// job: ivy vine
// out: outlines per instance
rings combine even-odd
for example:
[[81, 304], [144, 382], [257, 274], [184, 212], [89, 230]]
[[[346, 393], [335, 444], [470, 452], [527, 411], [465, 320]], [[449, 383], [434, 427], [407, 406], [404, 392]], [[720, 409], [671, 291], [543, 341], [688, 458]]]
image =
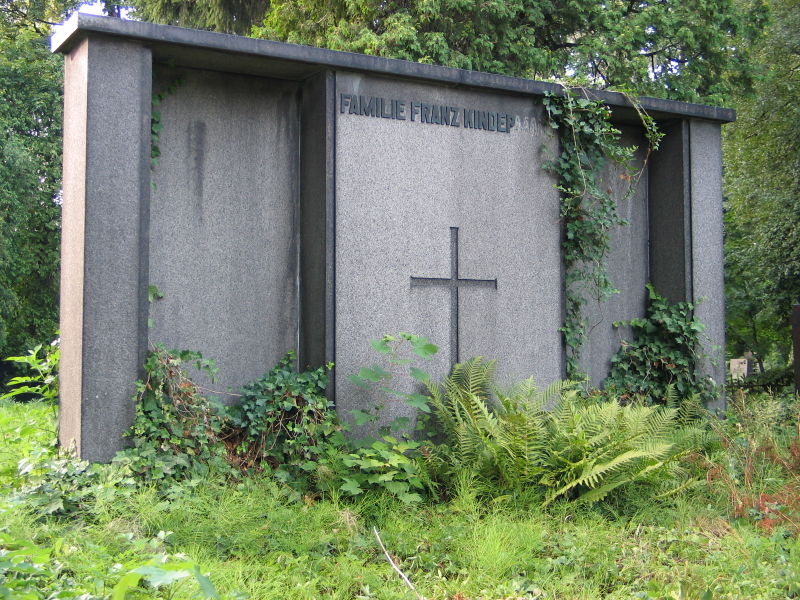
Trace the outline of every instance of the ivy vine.
[[[560, 153], [544, 165], [558, 177], [557, 189], [561, 192], [560, 216], [564, 226], [565, 301], [566, 307], [565, 322], [561, 329], [567, 350], [567, 378], [583, 379], [579, 363], [581, 347], [586, 336], [586, 321], [584, 310], [588, 296], [602, 302], [618, 292], [608, 274], [606, 260], [610, 250], [610, 238], [612, 229], [628, 223], [619, 216], [617, 207], [634, 193], [638, 178], [644, 167], [638, 169], [632, 164], [636, 146], [626, 146], [621, 143], [621, 132], [611, 122], [611, 110], [601, 101], [590, 99], [587, 94], [564, 88], [561, 93], [546, 93], [543, 100], [550, 127], [556, 131], [560, 144]], [[648, 152], [657, 149], [661, 135], [652, 119], [629, 97], [644, 126], [649, 146]], [[620, 176], [628, 185], [621, 198], [615, 197], [612, 187], [602, 176], [610, 164], [620, 167]]]
[[[161, 103], [169, 96], [176, 92], [179, 87], [183, 84], [183, 78], [177, 78], [170, 83], [163, 91], [153, 94], [151, 110], [151, 150], [150, 152], [151, 164], [150, 168], [152, 173], [158, 165], [161, 154], [159, 143], [160, 135], [163, 128], [160, 109]], [[154, 180], [151, 179], [151, 186], [154, 190], [156, 185]]]
[[704, 403], [715, 399], [714, 384], [698, 370], [698, 364], [705, 357], [702, 351], [701, 336], [705, 326], [694, 317], [696, 303], [680, 302], [673, 304], [656, 292], [652, 285], [647, 284], [648, 302], [645, 317], [614, 323], [615, 327], [630, 326], [633, 336], [633, 341], [622, 340], [622, 346], [612, 359], [610, 373], [604, 384], [605, 389], [611, 391], [614, 396], [624, 401], [639, 400], [649, 404], [665, 403], [671, 387], [680, 399], [695, 396]]

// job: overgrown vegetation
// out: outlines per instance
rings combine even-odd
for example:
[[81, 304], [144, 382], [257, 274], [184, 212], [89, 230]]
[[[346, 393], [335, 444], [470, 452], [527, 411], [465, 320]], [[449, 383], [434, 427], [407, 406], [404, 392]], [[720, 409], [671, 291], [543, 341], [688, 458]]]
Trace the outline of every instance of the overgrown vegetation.
[[6, 361], [17, 363], [26, 366], [27, 373], [14, 377], [7, 381], [6, 386], [10, 391], [0, 396], [0, 400], [33, 398], [47, 402], [56, 402], [58, 398], [58, 370], [60, 359], [60, 339], [57, 338], [45, 346], [41, 344], [36, 346], [25, 355], [7, 357]]
[[[610, 237], [613, 229], [628, 223], [619, 217], [618, 207], [634, 193], [637, 181], [646, 164], [639, 171], [632, 161], [635, 147], [621, 145], [621, 133], [611, 122], [611, 111], [605, 104], [565, 88], [560, 95], [546, 93], [543, 102], [550, 125], [558, 134], [560, 154], [545, 164], [558, 178], [557, 188], [561, 193], [560, 215], [564, 225], [563, 256], [565, 272], [565, 322], [562, 328], [567, 354], [567, 377], [581, 379], [580, 352], [586, 336], [586, 323], [583, 311], [588, 299], [603, 301], [618, 292], [609, 277], [606, 262], [610, 249]], [[651, 117], [639, 111], [649, 145], [648, 151], [657, 149], [661, 135]], [[610, 165], [620, 170], [619, 177], [629, 182], [621, 198], [616, 197], [607, 179], [606, 168]]]
[[[791, 598], [800, 593], [800, 544], [789, 521], [774, 514], [767, 499], [769, 526], [758, 513], [738, 510], [728, 485], [739, 494], [771, 493], [797, 480], [797, 474], [753, 463], [749, 489], [743, 475], [750, 461], [745, 453], [731, 453], [727, 441], [710, 443], [704, 452], [676, 459], [700, 477], [698, 483], [661, 499], [643, 495], [636, 485], [621, 497], [589, 504], [557, 499], [542, 509], [542, 496], [524, 487], [490, 498], [481, 480], [460, 476], [452, 499], [408, 505], [390, 495], [370, 489], [350, 500], [332, 488], [320, 497], [291, 494], [283, 483], [265, 473], [255, 473], [236, 482], [210, 471], [204, 479], [173, 483], [167, 496], [151, 486], [130, 486], [120, 480], [120, 465], [100, 465], [82, 470], [92, 476], [91, 489], [70, 512], [52, 511], [42, 500], [43, 489], [30, 495], [23, 490], [40, 476], [25, 471], [12, 475], [12, 466], [21, 458], [31, 465], [32, 453], [51, 452], [54, 427], [51, 410], [42, 404], [0, 404], [0, 470], [15, 495], [0, 502], [0, 591], [13, 598], [209, 598], [308, 599], [325, 597], [347, 599], [402, 599], [412, 597], [381, 551], [371, 529], [376, 526], [394, 561], [424, 597], [445, 599], [630, 598], [660, 599]], [[743, 395], [720, 424], [732, 445], [758, 447], [765, 439], [797, 436], [796, 403], [788, 398]], [[728, 469], [730, 480], [717, 475], [717, 469]], [[74, 473], [83, 468], [72, 459]], [[31, 429], [41, 436], [21, 435]]]
[[704, 436], [702, 431], [691, 424], [688, 410], [637, 405], [622, 406], [615, 400], [600, 402], [579, 398], [580, 391], [567, 383], [557, 382], [540, 394], [531, 380], [508, 394], [500, 394], [497, 408], [490, 407], [488, 388], [492, 365], [475, 360], [457, 366], [443, 386], [432, 389], [432, 401], [438, 419], [447, 433], [445, 442], [436, 447], [446, 465], [458, 475], [460, 471], [481, 468], [488, 471], [508, 488], [540, 488], [544, 496], [544, 506], [561, 497], [588, 502], [600, 501], [617, 488], [636, 482], [644, 483], [685, 453], [699, 450]]
[[[375, 438], [353, 441], [325, 398], [326, 369], [297, 373], [291, 353], [243, 391], [238, 408], [210, 401], [186, 373], [187, 366], [213, 375], [213, 365], [196, 353], [152, 348], [137, 397], [137, 418], [131, 433], [135, 445], [109, 465], [90, 465], [55, 450], [53, 413], [46, 402], [0, 404], [0, 475], [12, 491], [0, 501], [0, 593], [16, 598], [243, 598], [407, 598], [409, 591], [387, 560], [372, 529], [378, 530], [393, 562], [426, 598], [686, 598], [793, 597], [800, 592], [799, 545], [800, 436], [797, 398], [738, 393], [724, 422], [711, 417], [668, 385], [663, 405], [645, 405], [633, 395], [621, 399], [584, 390], [574, 382], [558, 382], [541, 391], [529, 380], [505, 392], [492, 385], [494, 362], [476, 358], [456, 366], [450, 376], [436, 383], [421, 367], [438, 349], [423, 337], [401, 333], [372, 342], [383, 361], [361, 370], [354, 380], [423, 410], [414, 440], [408, 420], [377, 427], [379, 411], [358, 411], [354, 422], [375, 427]], [[398, 392], [400, 376], [416, 381], [417, 391]]]
[[620, 349], [612, 359], [610, 372], [604, 384], [606, 389], [623, 400], [638, 400], [650, 403], [662, 402], [667, 395], [668, 389], [673, 388], [679, 398], [688, 398], [694, 396], [703, 402], [714, 399], [716, 391], [712, 382], [704, 378], [700, 369], [702, 357], [701, 336], [705, 326], [694, 317], [695, 304], [687, 302], [672, 304], [648, 285], [648, 301], [645, 317], [614, 324], [618, 327], [626, 325], [632, 327], [633, 341], [623, 340]]
[[738, 120], [723, 129], [725, 207], [725, 253], [727, 332], [728, 350], [731, 356], [741, 356], [748, 351], [752, 352], [760, 371], [782, 367], [791, 362], [790, 312], [792, 305], [800, 302], [800, 151], [795, 141], [800, 134], [800, 104], [796, 101], [800, 80], [800, 12], [794, 0], [768, 0], [771, 15], [765, 35], [752, 45], [751, 52], [758, 69], [753, 92], [738, 90], [734, 102]]

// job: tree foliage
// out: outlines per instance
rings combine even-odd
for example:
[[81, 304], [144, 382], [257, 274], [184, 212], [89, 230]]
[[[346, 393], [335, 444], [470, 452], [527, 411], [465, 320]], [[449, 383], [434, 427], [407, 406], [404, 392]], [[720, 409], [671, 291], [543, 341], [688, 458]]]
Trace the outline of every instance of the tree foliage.
[[82, 4], [82, 0], [0, 0], [0, 34], [4, 38], [10, 38], [21, 32], [32, 33], [42, 36], [49, 35], [51, 26], [60, 23], [66, 14], [72, 11]]
[[[45, 36], [49, 31], [49, 23], [59, 20], [70, 5], [31, 1], [15, 3], [4, 2], [0, 18], [0, 159], [0, 357], [26, 354], [28, 349], [54, 337], [57, 326], [57, 307], [59, 248], [59, 210], [62, 138], [62, 58], [50, 54]], [[5, 382], [13, 368], [11, 363], [1, 362], [0, 379]]]
[[249, 33], [254, 23], [261, 22], [270, 4], [263, 0], [134, 0], [129, 3], [134, 9], [134, 15], [142, 20], [185, 27], [245, 35]]
[[800, 301], [800, 147], [797, 142], [800, 137], [800, 14], [795, 0], [771, 0], [772, 17], [764, 38], [753, 47], [753, 54], [760, 68], [755, 86], [755, 94], [737, 96], [738, 120], [727, 128], [725, 137], [726, 257], [729, 350], [736, 356], [749, 349], [761, 362], [772, 352], [786, 359], [789, 349], [788, 321], [792, 304]]
[[565, 79], [601, 87], [618, 86], [638, 93], [690, 101], [723, 102], [730, 93], [733, 85], [747, 85], [749, 78], [749, 59], [741, 42], [755, 35], [763, 23], [764, 13], [761, 2], [737, 3], [732, 0], [660, 0], [596, 2], [592, 0], [575, 0], [566, 3], [547, 0], [380, 0], [273, 0], [263, 25], [254, 28], [255, 36], [335, 49], [537, 79]]

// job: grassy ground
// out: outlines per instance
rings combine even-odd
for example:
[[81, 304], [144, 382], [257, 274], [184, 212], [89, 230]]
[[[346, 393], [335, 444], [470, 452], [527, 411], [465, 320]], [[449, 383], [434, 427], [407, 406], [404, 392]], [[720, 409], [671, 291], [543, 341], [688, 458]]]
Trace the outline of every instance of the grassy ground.
[[[731, 521], [726, 499], [703, 488], [665, 503], [638, 500], [633, 493], [624, 504], [583, 508], [564, 502], [542, 511], [535, 498], [507, 497], [481, 504], [468, 491], [449, 503], [408, 507], [377, 495], [355, 502], [332, 498], [296, 502], [267, 479], [227, 484], [216, 479], [175, 491], [172, 499], [164, 499], [153, 490], [105, 489], [88, 509], [67, 518], [39, 517], [13, 499], [17, 462], [53, 438], [53, 411], [46, 406], [1, 404], [0, 413], [0, 481], [8, 495], [0, 504], [0, 546], [10, 550], [29, 540], [43, 550], [41, 574], [30, 576], [32, 593], [18, 598], [107, 598], [125, 574], [168, 554], [170, 563], [189, 560], [199, 565], [223, 597], [262, 599], [360, 598], [393, 599], [417, 598], [389, 565], [372, 530], [376, 527], [393, 560], [415, 585], [420, 597], [445, 600], [520, 598], [582, 599], [662, 598], [701, 599], [733, 598], [770, 599], [800, 596], [800, 542], [778, 527], [768, 536], [746, 521]], [[191, 577], [172, 584], [131, 590], [126, 598], [203, 598], [200, 586]], [[0, 589], [13, 576], [0, 550]]]

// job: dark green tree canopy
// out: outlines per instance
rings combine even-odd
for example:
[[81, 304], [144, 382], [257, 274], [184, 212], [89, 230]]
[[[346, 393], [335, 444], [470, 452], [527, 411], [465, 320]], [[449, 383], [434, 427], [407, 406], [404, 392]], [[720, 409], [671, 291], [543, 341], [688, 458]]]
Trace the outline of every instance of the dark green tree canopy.
[[603, 87], [616, 86], [640, 94], [719, 104], [727, 100], [734, 86], [749, 85], [750, 71], [746, 42], [762, 28], [766, 12], [762, 0], [613, 0], [606, 2], [586, 0], [344, 0], [133, 0], [134, 14], [143, 20], [279, 40], [302, 44], [537, 79], [568, 79], [574, 83]]
[[750, 73], [748, 57], [741, 42], [755, 36], [764, 22], [765, 10], [761, 2], [741, 3], [730, 0], [661, 0], [597, 2], [593, 0], [558, 2], [551, 0], [302, 0], [273, 0], [263, 25], [253, 28], [256, 36], [291, 42], [537, 79], [564, 79], [598, 87], [616, 86], [641, 94], [693, 101], [721, 103], [729, 96], [733, 85], [748, 85]]
[[[48, 45], [49, 23], [61, 21], [65, 13], [74, 6], [34, 0], [30, 2], [4, 2], [0, 14], [0, 180], [0, 357], [23, 354], [36, 344], [51, 340], [57, 330], [58, 278], [59, 260], [62, 127], [62, 58], [51, 54]], [[12, 363], [0, 362], [0, 382], [5, 382], [10, 374]]]
[[129, 4], [134, 8], [134, 15], [142, 20], [185, 27], [245, 35], [249, 34], [252, 26], [262, 20], [269, 6], [269, 2], [262, 0], [135, 0]]

